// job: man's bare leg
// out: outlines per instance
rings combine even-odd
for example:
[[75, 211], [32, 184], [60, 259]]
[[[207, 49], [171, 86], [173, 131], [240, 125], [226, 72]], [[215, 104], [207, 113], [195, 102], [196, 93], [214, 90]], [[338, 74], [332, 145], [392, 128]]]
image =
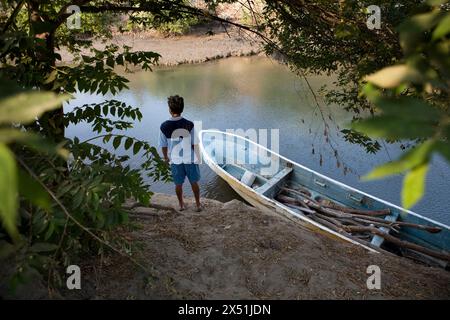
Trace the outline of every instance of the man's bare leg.
[[193, 182], [195, 183], [191, 183], [191, 187], [194, 194], [196, 204], [197, 208], [197, 210], [201, 210], [200, 195], [200, 190], [199, 186], [197, 182]]
[[182, 184], [178, 185], [176, 185], [176, 189], [175, 187], [177, 197], [179, 202], [180, 211], [184, 210], [185, 208], [183, 200], [183, 193]]

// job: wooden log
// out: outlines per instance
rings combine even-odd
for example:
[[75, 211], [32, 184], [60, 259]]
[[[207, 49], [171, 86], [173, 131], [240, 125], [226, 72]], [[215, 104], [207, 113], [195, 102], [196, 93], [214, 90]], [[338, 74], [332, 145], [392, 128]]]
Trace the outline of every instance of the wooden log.
[[376, 222], [385, 223], [389, 224], [390, 226], [394, 226], [407, 227], [414, 228], [426, 231], [432, 233], [438, 233], [442, 231], [443, 230], [439, 227], [425, 225], [410, 223], [409, 222], [397, 221], [390, 222], [386, 220], [380, 218], [363, 216], [361, 215], [353, 215], [354, 217]]
[[339, 218], [351, 218], [351, 215], [343, 212], [341, 212], [331, 209], [321, 207], [320, 204], [314, 201], [307, 199], [301, 200], [284, 195], [279, 195], [275, 198], [283, 203], [288, 203], [292, 205], [295, 205], [306, 206], [311, 209], [315, 209], [317, 211], [322, 211], [322, 212], [334, 217]]
[[396, 226], [400, 226], [415, 228], [430, 232], [431, 233], [439, 233], [442, 229], [438, 227], [430, 226], [399, 221], [395, 221], [391, 222], [384, 219], [379, 218], [370, 216], [355, 214], [350, 214], [345, 212], [341, 212], [338, 210], [334, 210], [329, 208], [325, 208], [321, 206], [317, 206], [313, 203], [308, 203], [309, 206], [315, 209], [338, 218], [343, 219], [354, 219], [355, 221], [362, 222], [368, 224], [372, 224], [377, 226], [389, 228], [396, 232], [400, 232], [396, 228]]
[[[307, 195], [301, 192], [291, 188], [286, 187], [282, 187], [281, 190], [286, 192], [290, 192], [300, 196], [301, 197], [323, 207], [336, 210], [341, 211], [346, 213], [357, 214], [372, 216], [383, 216], [391, 214], [390, 209], [376, 210], [368, 210], [356, 209], [339, 205], [333, 202], [329, 201], [329, 200], [324, 200], [318, 201]], [[329, 204], [324, 204], [325, 201]]]
[[281, 190], [285, 192], [290, 192], [299, 196], [303, 198], [304, 199], [308, 200], [315, 203], [319, 205], [319, 203], [310, 196], [307, 195], [301, 192], [294, 189], [289, 188], [285, 187], [281, 187]]
[[340, 211], [328, 208], [323, 207], [319, 204], [307, 200], [303, 201], [310, 207], [317, 210], [322, 212], [328, 215], [330, 215], [337, 218], [352, 218], [352, 215], [345, 212]]
[[[276, 199], [288, 206], [292, 207], [296, 209], [301, 210], [310, 214], [315, 213], [315, 215], [324, 220], [326, 220], [338, 226], [342, 226], [342, 223], [335, 219], [336, 218], [345, 218], [347, 216], [343, 213], [339, 213], [331, 212], [331, 210], [324, 210], [330, 215], [334, 218], [327, 216], [320, 213], [314, 209], [321, 208], [318, 205], [313, 209], [311, 206], [307, 206], [304, 202], [294, 198], [287, 196], [281, 195], [277, 195]], [[347, 219], [347, 222], [356, 225], [360, 225], [355, 221], [350, 221], [350, 219]]]
[[353, 219], [359, 222], [365, 223], [367, 225], [375, 226], [380, 227], [384, 227], [389, 229], [397, 233], [399, 233], [399, 230], [394, 227], [396, 226], [392, 224], [385, 220], [381, 219], [382, 220], [384, 220], [380, 222], [376, 221], [373, 221], [361, 218], [353, 217]]
[[358, 234], [352, 235], [355, 237], [359, 239], [366, 240], [366, 241], [370, 241], [372, 237], [372, 235], [370, 234], [364, 233], [366, 234]]
[[[319, 203], [324, 207], [325, 207], [342, 211], [353, 214], [357, 214], [371, 216], [381, 216], [390, 215], [391, 213], [390, 209], [376, 210], [366, 210], [358, 209], [342, 206], [328, 200], [323, 200]], [[326, 202], [328, 203], [323, 203]]]
[[418, 224], [411, 223], [399, 221], [397, 221], [392, 224], [402, 227], [407, 227], [414, 228], [426, 231], [430, 233], [438, 233], [442, 231], [443, 230], [439, 227], [430, 226]]
[[347, 226], [343, 226], [344, 230], [350, 233], [357, 232], [369, 232], [384, 238], [385, 240], [394, 244], [400, 247], [405, 248], [419, 252], [430, 256], [436, 258], [446, 261], [450, 262], [450, 254], [446, 252], [441, 252], [421, 246], [421, 245], [416, 244], [403, 240], [397, 238], [393, 236], [374, 227], [369, 227]]
[[335, 218], [343, 218], [351, 217], [351, 215], [343, 213], [336, 212], [331, 209], [321, 207], [317, 202], [306, 199], [302, 201], [291, 197], [279, 194], [276, 198], [278, 201], [290, 204], [296, 206], [302, 206], [307, 205], [311, 209], [322, 209], [327, 213], [334, 216], [334, 218], [324, 215], [317, 211], [308, 215], [308, 217], [324, 226], [349, 238], [357, 242], [372, 248], [379, 251], [379, 248], [374, 247], [371, 243], [362, 239], [356, 237], [351, 234], [344, 229], [345, 226]]
[[294, 198], [289, 197], [281, 195], [278, 195], [275, 199], [288, 206], [301, 211], [308, 214], [316, 212], [317, 211], [313, 210], [304, 203]]
[[300, 206], [295, 205], [286, 203], [283, 204], [294, 209], [296, 209], [301, 211], [307, 214], [315, 213], [316, 211], [311, 209]]
[[275, 199], [283, 203], [286, 203], [294, 205], [298, 205], [303, 206], [303, 204], [297, 199], [287, 196], [279, 194], [279, 195], [276, 196]]
[[378, 251], [380, 249], [375, 247], [369, 242], [359, 238], [347, 232], [342, 228], [324, 219], [323, 219], [315, 214], [311, 214], [309, 217], [313, 220], [330, 229], [336, 232], [345, 236], [350, 239], [354, 240], [354, 241], [374, 249], [374, 250]]
[[[314, 208], [317, 209], [319, 213], [320, 212], [338, 219], [341, 223], [343, 222], [347, 222], [347, 224], [357, 225], [362, 226], [366, 226], [363, 224], [374, 225], [381, 227], [385, 227], [390, 229], [394, 231], [395, 232], [399, 232], [391, 225], [390, 225], [388, 221], [381, 219], [382, 222], [379, 222], [367, 220], [361, 218], [357, 218], [350, 214], [349, 214], [326, 208], [322, 208], [318, 207], [320, 208]], [[367, 216], [362, 216], [365, 217]]]
[[285, 185], [285, 188], [294, 190], [295, 191], [299, 192], [306, 195], [307, 196], [311, 197], [312, 196], [311, 192], [307, 189], [303, 187], [299, 186], [295, 187], [291, 185], [290, 187], [286, 187]]
[[[308, 207], [301, 201], [297, 199], [286, 196], [281, 195], [276, 198], [286, 205], [295, 209], [300, 210], [309, 214], [314, 214], [321, 219], [325, 220], [339, 227], [342, 227], [342, 222], [337, 220], [337, 219], [324, 215]], [[359, 224], [355, 221], [349, 219], [345, 220], [345, 221], [351, 224], [356, 225], [362, 225], [360, 224]], [[334, 217], [342, 218], [340, 217], [342, 217], [339, 213], [338, 215], [334, 215]], [[301, 205], [296, 205], [299, 204]]]
[[[352, 236], [346, 232], [342, 228], [342, 224], [335, 219], [325, 216], [310, 208], [311, 213], [307, 216], [313, 220], [339, 233], [342, 233], [351, 238]], [[306, 209], [306, 208], [302, 207], [306, 204], [297, 199], [288, 196], [282, 195], [277, 195], [276, 199], [284, 204], [295, 208], [299, 210]]]
[[340, 218], [342, 219], [338, 219], [344, 224], [351, 225], [355, 225], [364, 226], [366, 225], [362, 222], [356, 221], [355, 219], [351, 218]]
[[313, 220], [332, 230], [350, 237], [352, 236], [348, 233], [342, 228], [341, 228], [337, 225], [315, 214], [311, 214], [309, 217]]
[[316, 215], [316, 216], [331, 223], [332, 223], [343, 230], [344, 229], [342, 229], [344, 225], [338, 220], [334, 218], [324, 215], [318, 212], [314, 214]]
[[[306, 199], [303, 201], [287, 196], [279, 195], [282, 198], [294, 204], [298, 204], [304, 206], [305, 204], [309, 207], [327, 214], [337, 218], [344, 219], [355, 219], [355, 221], [362, 222], [388, 228], [396, 232], [400, 232], [394, 226], [401, 226], [415, 228], [427, 231], [431, 233], [439, 233], [442, 229], [438, 227], [429, 226], [405, 222], [398, 221], [392, 222], [374, 216], [359, 214], [352, 214], [347, 212], [343, 212], [339, 210], [326, 207], [322, 206], [317, 202]], [[364, 221], [364, 219], [372, 221], [373, 222]], [[355, 210], [356, 212], [360, 212], [360, 210]]]
[[275, 199], [283, 203], [288, 203], [292, 205], [296, 205], [301, 206], [306, 208], [310, 208], [305, 202], [289, 196], [278, 194]]
[[369, 243], [352, 235], [351, 233], [369, 233], [383, 237], [386, 241], [390, 242], [400, 247], [406, 248], [446, 261], [450, 261], [450, 254], [446, 253], [442, 253], [395, 237], [372, 226], [343, 225], [338, 219], [358, 218], [358, 222], [364, 222], [368, 224], [374, 224], [392, 228], [396, 225], [402, 225], [410, 227], [415, 227], [432, 232], [439, 232], [437, 227], [426, 226], [415, 224], [397, 221], [391, 223], [383, 219], [365, 215], [351, 214], [330, 208], [324, 207], [317, 202], [306, 198], [302, 201], [285, 195], [278, 195], [277, 197], [280, 201], [289, 203], [292, 205], [297, 205], [304, 206], [305, 204], [311, 209], [318, 210], [308, 216], [315, 221], [331, 229], [365, 245], [370, 245]]
[[340, 219], [343, 221], [350, 221], [350, 219], [367, 224], [372, 224], [376, 226], [389, 228], [395, 232], [401, 232], [395, 227], [399, 226], [415, 228], [426, 231], [432, 233], [439, 233], [442, 229], [438, 227], [424, 225], [411, 223], [407, 222], [397, 221], [391, 222], [384, 219], [379, 218], [370, 216], [356, 214], [352, 214], [318, 206], [312, 203], [308, 203], [310, 207], [322, 212]]
[[352, 218], [352, 215], [348, 213], [342, 211], [324, 207], [318, 202], [311, 198], [299, 193], [292, 189], [283, 187], [282, 190], [286, 192], [290, 192], [298, 195], [304, 199], [301, 200], [284, 195], [278, 195], [277, 198], [282, 202], [287, 202], [293, 204], [306, 205], [309, 207], [327, 214], [334, 217], [341, 218]]
[[[315, 215], [320, 218], [320, 219], [325, 220], [335, 225], [340, 229], [344, 230], [346, 225], [345, 226], [344, 222], [348, 222], [350, 224], [354, 226], [359, 226], [364, 227], [365, 225], [360, 224], [350, 219], [339, 219], [330, 217], [326, 215], [319, 213], [321, 212], [316, 212]], [[370, 233], [364, 232], [367, 234], [366, 235], [370, 236]]]

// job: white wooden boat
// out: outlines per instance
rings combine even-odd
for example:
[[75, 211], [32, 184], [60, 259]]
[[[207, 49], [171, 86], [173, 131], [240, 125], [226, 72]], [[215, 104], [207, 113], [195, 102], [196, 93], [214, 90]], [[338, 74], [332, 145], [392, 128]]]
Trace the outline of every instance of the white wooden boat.
[[[230, 133], [213, 130], [202, 130], [199, 134], [199, 144], [203, 159], [213, 171], [226, 181], [240, 196], [252, 205], [260, 209], [281, 214], [299, 223], [312, 231], [324, 234], [335, 239], [349, 242], [373, 252], [379, 252], [388, 246], [382, 237], [375, 235], [368, 241], [361, 241], [357, 238], [336, 231], [312, 219], [303, 211], [278, 201], [277, 196], [282, 189], [306, 189], [314, 200], [329, 200], [345, 207], [364, 210], [384, 210], [389, 209], [390, 213], [383, 218], [388, 222], [393, 221], [406, 222], [440, 228], [441, 232], [433, 233], [410, 227], [402, 227], [400, 232], [394, 237], [446, 254], [450, 251], [450, 227], [443, 224], [370, 195], [341, 183], [314, 171], [284, 157], [246, 138]], [[449, 262], [437, 259], [437, 263], [442, 266], [447, 266]], [[386, 228], [380, 227], [384, 232], [390, 232]], [[436, 262], [434, 258], [426, 257]]]

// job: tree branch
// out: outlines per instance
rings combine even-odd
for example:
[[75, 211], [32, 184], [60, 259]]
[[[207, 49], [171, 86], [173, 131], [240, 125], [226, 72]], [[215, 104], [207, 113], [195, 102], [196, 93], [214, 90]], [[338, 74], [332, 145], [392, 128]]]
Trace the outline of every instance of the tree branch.
[[143, 265], [127, 254], [116, 248], [104, 240], [99, 237], [86, 227], [80, 223], [76, 218], [71, 215], [67, 209], [53, 192], [53, 191], [48, 188], [31, 169], [20, 157], [16, 157], [17, 160], [21, 165], [30, 175], [34, 179], [41, 185], [55, 202], [62, 210], [67, 217], [69, 219], [74, 222], [77, 226], [88, 234], [93, 238], [104, 245], [109, 248], [113, 251], [127, 258], [146, 272], [152, 273]]
[[57, 15], [56, 19], [53, 20], [53, 25], [54, 23], [52, 30], [55, 31], [66, 19], [72, 15], [72, 13], [67, 13], [67, 8], [72, 5], [82, 6], [88, 3], [93, 0], [73, 0], [75, 1], [71, 1], [62, 7], [59, 11]]
[[14, 10], [9, 18], [5, 24], [3, 29], [2, 32], [3, 33], [5, 33], [9, 27], [14, 21], [17, 15], [21, 9], [25, 2], [25, 0], [21, 0], [14, 9]]
[[[181, 13], [189, 14], [194, 16], [208, 18], [208, 19], [234, 26], [252, 33], [258, 36], [265, 41], [269, 43], [274, 44], [272, 40], [262, 33], [254, 29], [250, 26], [242, 24], [226, 19], [220, 17], [212, 14], [205, 10], [200, 9], [186, 5], [182, 4], [174, 4], [173, 6], [179, 8], [173, 8], [176, 12]], [[97, 6], [81, 6], [80, 8], [82, 12], [93, 13], [99, 13], [107, 11], [114, 12], [154, 12], [158, 10], [165, 9], [159, 6], [145, 6], [141, 7], [127, 6], [117, 6], [107, 4], [109, 5]]]

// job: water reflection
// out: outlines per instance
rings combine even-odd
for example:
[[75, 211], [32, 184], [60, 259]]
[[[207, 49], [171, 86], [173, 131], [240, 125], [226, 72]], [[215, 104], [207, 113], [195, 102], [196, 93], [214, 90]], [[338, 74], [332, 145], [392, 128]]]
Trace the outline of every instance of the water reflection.
[[[400, 203], [401, 177], [395, 177], [384, 180], [362, 183], [359, 179], [359, 175], [365, 174], [374, 166], [397, 157], [400, 151], [397, 145], [388, 145], [386, 149], [375, 155], [369, 155], [360, 147], [345, 142], [339, 135], [339, 128], [343, 128], [351, 116], [335, 105], [322, 107], [323, 114], [330, 123], [328, 131], [329, 140], [338, 151], [341, 161], [339, 169], [333, 151], [325, 141], [323, 121], [305, 82], [293, 75], [287, 68], [265, 58], [252, 57], [250, 58], [232, 58], [201, 65], [190, 65], [158, 69], [153, 72], [139, 72], [127, 75], [130, 89], [122, 92], [117, 96], [96, 96], [85, 94], [78, 94], [76, 99], [66, 106], [67, 111], [78, 105], [114, 98], [141, 108], [143, 120], [127, 133], [156, 145], [160, 123], [169, 118], [166, 100], [168, 95], [177, 94], [184, 96], [186, 106], [184, 116], [193, 121], [201, 121], [204, 129], [214, 128], [224, 130], [228, 128], [276, 128], [280, 129], [280, 154], [332, 178], [394, 203]], [[436, 157], [427, 180], [427, 195], [413, 210], [445, 222], [450, 222], [450, 199], [448, 192], [450, 185], [449, 168], [441, 158]], [[237, 196], [228, 185], [215, 175], [206, 165], [201, 165], [201, 184], [203, 195], [221, 200], [229, 200]], [[67, 134], [87, 138], [93, 135], [85, 125], [81, 124], [67, 129]], [[326, 76], [315, 76], [308, 79], [316, 91], [324, 84], [331, 84], [334, 78]], [[173, 186], [156, 183], [151, 188], [156, 191], [173, 193]], [[344, 174], [342, 161], [354, 172]], [[139, 163], [140, 159], [132, 157], [133, 164]], [[185, 193], [190, 194], [188, 187]]]

